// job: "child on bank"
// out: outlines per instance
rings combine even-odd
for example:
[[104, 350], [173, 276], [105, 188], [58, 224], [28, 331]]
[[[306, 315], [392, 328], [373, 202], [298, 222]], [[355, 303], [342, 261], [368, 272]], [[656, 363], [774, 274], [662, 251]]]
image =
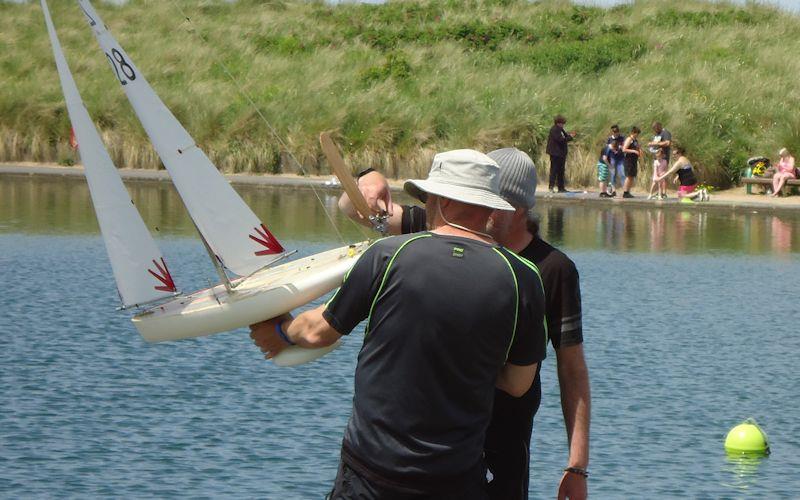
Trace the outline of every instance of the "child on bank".
[[616, 140], [612, 140], [609, 144], [602, 149], [597, 165], [597, 173], [601, 198], [610, 198], [616, 196], [616, 193], [613, 189], [613, 183], [609, 189], [608, 183], [611, 178], [611, 174], [610, 169], [614, 168], [612, 156], [615, 152], [619, 150], [619, 144]]
[[[666, 179], [656, 180], [656, 178], [663, 175], [667, 170], [667, 162], [665, 148], [658, 147], [655, 151], [655, 157], [653, 163], [653, 179], [651, 183], [648, 199], [667, 199], [666, 188]], [[653, 193], [656, 188], [658, 189], [658, 193]]]

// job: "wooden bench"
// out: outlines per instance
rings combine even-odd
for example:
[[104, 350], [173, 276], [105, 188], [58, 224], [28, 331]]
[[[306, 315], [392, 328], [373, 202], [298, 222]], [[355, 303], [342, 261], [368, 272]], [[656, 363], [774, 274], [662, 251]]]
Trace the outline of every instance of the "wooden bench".
[[[760, 185], [764, 186], [764, 193], [767, 189], [772, 187], [772, 179], [770, 178], [752, 177], [752, 173], [750, 168], [746, 168], [745, 175], [741, 178], [741, 182], [746, 186], [746, 194], [752, 194], [752, 185]], [[785, 183], [781, 190], [781, 194], [786, 194], [786, 190], [790, 190], [791, 194], [798, 194], [798, 187], [800, 187], [800, 179], [788, 179]]]

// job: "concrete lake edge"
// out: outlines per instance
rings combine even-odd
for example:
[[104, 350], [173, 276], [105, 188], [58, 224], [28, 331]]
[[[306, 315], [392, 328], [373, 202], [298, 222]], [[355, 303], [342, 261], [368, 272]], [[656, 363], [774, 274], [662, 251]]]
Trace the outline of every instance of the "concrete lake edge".
[[[735, 211], [749, 211], [753, 210], [782, 212], [800, 210], [800, 196], [788, 196], [776, 198], [755, 194], [747, 195], [742, 186], [712, 193], [711, 201], [687, 204], [679, 203], [674, 192], [668, 200], [647, 200], [645, 192], [638, 192], [634, 199], [610, 198], [599, 198], [596, 191], [578, 190], [564, 194], [548, 192], [545, 185], [539, 184], [537, 191], [537, 199], [548, 203], [563, 204], [593, 204], [645, 208], [659, 207], [664, 208], [728, 210]], [[332, 176], [303, 176], [288, 174], [266, 174], [262, 175], [242, 174], [225, 174], [226, 179], [232, 184], [275, 187], [339, 189], [339, 185], [330, 183]], [[84, 177], [84, 169], [80, 166], [59, 166], [50, 164], [28, 163], [0, 163], [0, 175]], [[117, 169], [123, 180], [137, 182], [171, 182], [167, 170], [131, 169]], [[402, 192], [403, 180], [389, 180], [392, 191]]]

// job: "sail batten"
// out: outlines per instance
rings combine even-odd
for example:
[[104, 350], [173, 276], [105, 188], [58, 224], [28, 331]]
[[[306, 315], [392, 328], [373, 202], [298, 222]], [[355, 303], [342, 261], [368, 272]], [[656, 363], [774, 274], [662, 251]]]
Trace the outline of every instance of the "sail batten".
[[177, 190], [193, 221], [213, 252], [226, 268], [239, 275], [246, 276], [268, 264], [274, 257], [285, 251], [273, 236], [265, 245], [261, 232], [263, 224], [239, 196], [158, 96], [128, 55], [110, 33], [89, 1], [78, 0], [100, 46], [107, 58], [146, 133], [170, 175]]
[[46, 1], [40, 0], [72, 128], [71, 141], [77, 148], [84, 166], [86, 178], [102, 235], [111, 264], [120, 297], [124, 308], [163, 299], [174, 295], [177, 289], [162, 255], [135, 207], [112, 161], [82, 100], [65, 58], [55, 31]]

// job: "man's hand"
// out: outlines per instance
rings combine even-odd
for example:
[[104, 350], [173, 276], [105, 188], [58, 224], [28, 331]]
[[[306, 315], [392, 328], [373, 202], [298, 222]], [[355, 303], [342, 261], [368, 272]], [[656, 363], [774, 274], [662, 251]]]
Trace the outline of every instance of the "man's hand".
[[[357, 182], [360, 191], [364, 197], [370, 209], [377, 213], [386, 212], [389, 216], [393, 215], [393, 207], [391, 195], [391, 191], [385, 177], [377, 171], [373, 171], [366, 174], [359, 178]], [[364, 217], [359, 214], [362, 219]]]
[[280, 337], [277, 331], [277, 324], [292, 318], [289, 314], [263, 321], [249, 326], [251, 331], [250, 336], [256, 344], [265, 355], [265, 359], [270, 359], [290, 345]]
[[568, 499], [572, 500], [584, 500], [588, 497], [587, 478], [575, 473], [567, 472], [565, 471], [559, 484], [557, 500], [564, 500]]

